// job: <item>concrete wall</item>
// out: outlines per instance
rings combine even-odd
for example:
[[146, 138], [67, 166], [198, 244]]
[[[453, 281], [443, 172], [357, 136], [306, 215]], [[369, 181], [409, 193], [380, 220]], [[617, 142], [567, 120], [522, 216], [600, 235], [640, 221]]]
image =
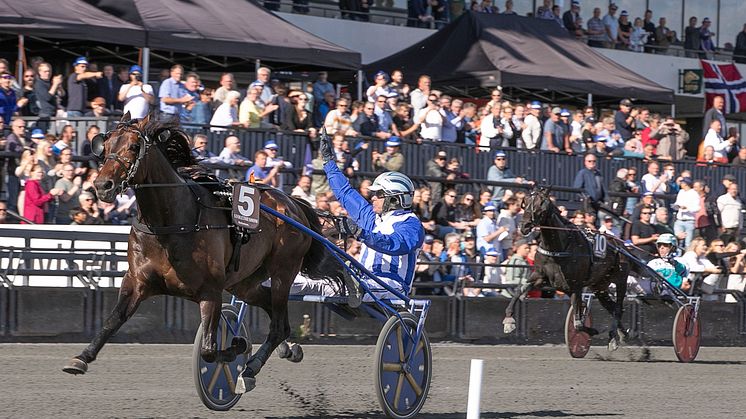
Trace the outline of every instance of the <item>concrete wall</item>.
[[[118, 289], [101, 289], [20, 287], [13, 290], [0, 287], [0, 342], [87, 342], [95, 335], [116, 303]], [[517, 332], [511, 335], [502, 334], [502, 322], [507, 301], [503, 299], [432, 297], [433, 304], [425, 326], [432, 341], [456, 341], [480, 343], [543, 344], [560, 344], [564, 342], [564, 320], [569, 305], [567, 301], [545, 300], [526, 300], [517, 306]], [[161, 296], [143, 302], [137, 312], [113, 338], [112, 342], [167, 343], [191, 343], [200, 321], [197, 304], [172, 297]], [[333, 313], [328, 306], [304, 302], [292, 302], [289, 309], [290, 321], [294, 338], [298, 337], [304, 314], [309, 316], [313, 341], [321, 343], [374, 343], [381, 328], [380, 323], [346, 307], [342, 312], [350, 321]], [[746, 330], [744, 326], [744, 303], [703, 302], [701, 306], [702, 344], [712, 346], [746, 345]], [[631, 330], [631, 344], [670, 344], [673, 319], [676, 310], [657, 302], [629, 301], [626, 306], [625, 326]], [[262, 342], [268, 331], [268, 316], [259, 309], [251, 307], [245, 320], [254, 342]], [[610, 316], [596, 303], [592, 312], [594, 326], [603, 332], [609, 328]], [[594, 344], [605, 345], [605, 333], [594, 339]]]

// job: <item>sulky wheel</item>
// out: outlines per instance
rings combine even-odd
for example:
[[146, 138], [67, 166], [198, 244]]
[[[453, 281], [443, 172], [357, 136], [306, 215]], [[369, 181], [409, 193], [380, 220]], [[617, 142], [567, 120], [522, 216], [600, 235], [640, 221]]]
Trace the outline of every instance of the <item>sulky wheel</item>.
[[677, 310], [673, 325], [673, 344], [676, 355], [680, 362], [687, 363], [693, 361], [697, 356], [700, 345], [701, 333], [699, 320], [692, 304], [685, 304]]
[[243, 323], [237, 324], [239, 309], [229, 304], [223, 304], [217, 332], [217, 343], [219, 351], [230, 348], [234, 337], [242, 337], [248, 345], [245, 352], [238, 355], [233, 362], [219, 362], [209, 363], [204, 361], [200, 354], [200, 350], [203, 328], [201, 324], [195, 336], [193, 354], [193, 365], [195, 384], [200, 398], [205, 406], [212, 410], [223, 411], [230, 410], [239, 400], [242, 394], [235, 394], [235, 388], [237, 380], [244, 368], [251, 353], [251, 342], [248, 330]]
[[[581, 331], [577, 331], [574, 324], [574, 308], [571, 306], [568, 311], [565, 324], [565, 339], [570, 355], [574, 358], [584, 358], [590, 349], [591, 337], [588, 333]], [[583, 318], [583, 324], [588, 328], [592, 327], [592, 318], [589, 310], [586, 310], [585, 316]], [[582, 307], [586, 307], [584, 303]]]
[[393, 418], [411, 418], [416, 416], [424, 404], [428, 394], [432, 373], [431, 369], [432, 361], [430, 342], [423, 329], [422, 335], [414, 353], [410, 359], [410, 354], [413, 343], [407, 336], [407, 332], [414, 338], [418, 322], [416, 317], [409, 313], [401, 313], [402, 322], [395, 316], [390, 317], [381, 330], [376, 346], [374, 371], [376, 391], [380, 405], [386, 415]]

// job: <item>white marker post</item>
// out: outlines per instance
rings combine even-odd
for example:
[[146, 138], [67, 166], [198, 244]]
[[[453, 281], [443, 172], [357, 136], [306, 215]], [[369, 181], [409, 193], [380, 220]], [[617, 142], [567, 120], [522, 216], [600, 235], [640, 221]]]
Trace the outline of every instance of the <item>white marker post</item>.
[[483, 360], [479, 359], [471, 359], [469, 386], [467, 412], [467, 419], [478, 419], [480, 416], [481, 390], [483, 366]]

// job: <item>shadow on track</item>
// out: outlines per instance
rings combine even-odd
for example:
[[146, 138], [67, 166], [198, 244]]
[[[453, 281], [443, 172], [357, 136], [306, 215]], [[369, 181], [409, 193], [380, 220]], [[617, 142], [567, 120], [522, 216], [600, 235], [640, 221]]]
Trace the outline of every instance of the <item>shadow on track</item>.
[[[479, 417], [488, 419], [495, 418], [510, 418], [533, 417], [559, 418], [580, 417], [605, 417], [620, 416], [620, 413], [589, 413], [581, 414], [565, 412], [561, 410], [538, 410], [540, 411], [518, 412], [481, 412]], [[338, 412], [332, 416], [336, 418], [350, 418], [373, 419], [386, 418], [379, 412]], [[423, 414], [423, 416], [432, 419], [462, 419], [466, 416], [466, 412], [455, 412], [451, 413], [431, 413]], [[326, 419], [330, 417], [329, 415], [306, 415], [302, 416], [268, 416], [267, 419]]]

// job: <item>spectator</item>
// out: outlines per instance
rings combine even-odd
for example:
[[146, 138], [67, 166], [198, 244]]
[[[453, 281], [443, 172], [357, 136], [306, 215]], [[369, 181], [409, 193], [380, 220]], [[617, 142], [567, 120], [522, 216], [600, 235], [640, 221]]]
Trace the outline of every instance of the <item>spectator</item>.
[[[653, 22], [653, 11], [649, 9], [645, 11], [643, 22], [643, 29], [647, 34], [647, 38], [646, 45], [657, 45], [656, 32], [656, 28]], [[655, 53], [654, 49], [646, 47], [644, 52], [651, 53]]]
[[458, 131], [463, 127], [464, 121], [464, 114], [460, 114], [463, 102], [459, 99], [453, 100], [450, 96], [444, 95], [440, 97], [440, 103], [441, 107], [440, 112], [443, 117], [442, 140], [443, 141], [452, 143], [457, 141], [458, 135]]
[[500, 227], [497, 224], [496, 214], [497, 210], [496, 206], [489, 202], [482, 210], [482, 217], [478, 222], [476, 227], [477, 245], [477, 249], [484, 254], [487, 250], [500, 248], [500, 242], [497, 238], [504, 232], [509, 230], [506, 226]]
[[[495, 152], [494, 165], [490, 166], [487, 175], [487, 181], [518, 183], [516, 182], [517, 177], [507, 165], [507, 157], [505, 153], [501, 151]], [[492, 200], [499, 200], [503, 195], [503, 191], [504, 187], [495, 185], [490, 187], [492, 194]]]
[[312, 117], [311, 113], [306, 110], [306, 106], [308, 99], [306, 95], [299, 91], [292, 91], [288, 96], [293, 106], [285, 113], [282, 128], [283, 130], [301, 132], [305, 132], [312, 138], [316, 138], [316, 130], [313, 126]]
[[600, 17], [601, 13], [601, 9], [597, 7], [593, 9], [593, 17], [589, 19], [587, 25], [588, 45], [591, 47], [601, 48], [605, 47], [607, 38], [606, 33], [606, 28], [604, 23]]
[[375, 104], [371, 102], [365, 102], [363, 110], [363, 114], [356, 119], [353, 124], [353, 129], [361, 135], [375, 137], [383, 139], [387, 139], [391, 137], [391, 133], [380, 131], [379, 121], [375, 113]]
[[369, 87], [366, 91], [367, 102], [376, 102], [377, 97], [382, 97], [387, 98], [390, 92], [388, 85], [390, 80], [389, 76], [386, 72], [382, 71], [378, 71], [374, 76], [374, 84]]
[[428, 102], [430, 95], [431, 80], [429, 76], [425, 75], [421, 75], [418, 80], [418, 85], [417, 89], [413, 90], [410, 95], [410, 102], [412, 106], [412, 111], [414, 116], [418, 115], [421, 109], [423, 109], [428, 106]]
[[541, 110], [541, 102], [534, 101], [528, 106], [529, 110], [529, 114], [524, 119], [524, 127], [522, 131], [522, 138], [525, 148], [531, 150], [535, 149], [541, 143], [541, 133], [542, 127], [539, 118]]
[[420, 126], [412, 121], [410, 116], [411, 106], [407, 103], [399, 103], [396, 107], [396, 112], [392, 119], [401, 139], [414, 140], [418, 138], [416, 132]]
[[202, 134], [197, 134], [193, 136], [193, 142], [192, 155], [198, 162], [203, 161], [212, 162], [218, 160], [216, 155], [208, 149], [208, 139], [206, 135]]
[[[114, 67], [108, 64], [103, 67], [103, 77], [98, 79], [96, 82], [96, 89], [97, 95], [104, 98], [105, 102], [105, 107], [110, 111], [114, 110], [118, 99], [118, 94], [122, 85], [122, 83], [114, 72]], [[65, 218], [69, 220], [69, 213]]]
[[647, 265], [661, 276], [665, 280], [674, 287], [687, 291], [690, 289], [690, 283], [687, 278], [688, 270], [685, 265], [673, 258], [673, 251], [677, 241], [673, 235], [667, 234], [656, 240], [656, 249], [657, 257], [649, 261]]
[[[733, 290], [743, 292], [746, 290], [746, 264], [744, 260], [746, 249], [741, 250], [737, 243], [729, 243], [725, 251], [738, 252], [736, 255], [729, 258], [728, 263], [730, 270], [728, 277], [726, 288], [728, 290]], [[726, 295], [725, 300], [726, 303], [735, 303], [738, 301], [731, 295]]]
[[129, 70], [129, 83], [121, 85], [118, 94], [118, 100], [124, 103], [123, 113], [129, 112], [132, 119], [140, 119], [145, 117], [149, 112], [151, 104], [153, 104], [155, 99], [153, 89], [149, 84], [144, 84], [142, 80], [142, 68], [137, 65], [132, 65]]
[[[34, 82], [34, 92], [39, 104], [39, 118], [48, 118], [55, 115], [61, 98], [65, 96], [65, 92], [62, 86], [63, 77], [60, 73], [52, 78], [52, 68], [49, 63], [43, 62], [38, 65], [37, 69], [38, 75]], [[45, 129], [46, 126], [40, 128]]]
[[[417, 263], [415, 270], [415, 277], [414, 282], [442, 282], [441, 271], [441, 266], [431, 262], [439, 262], [439, 255], [435, 255], [433, 252], [433, 245], [435, 241], [434, 236], [427, 234], [424, 239], [421, 251], [418, 256]], [[427, 289], [415, 288], [416, 295], [433, 295], [433, 289]]]
[[700, 30], [697, 26], [697, 17], [693, 16], [689, 20], [689, 26], [685, 27], [685, 32], [684, 47], [687, 57], [692, 58], [699, 58], [699, 52], [701, 45]]
[[312, 180], [310, 176], [304, 175], [299, 177], [297, 185], [292, 189], [291, 196], [301, 199], [305, 201], [310, 205], [315, 208], [316, 206], [316, 198], [311, 189]]
[[497, 225], [498, 229], [503, 231], [498, 235], [497, 240], [501, 245], [495, 249], [501, 252], [502, 257], [501, 260], [507, 260], [513, 247], [513, 238], [516, 234], [518, 222], [517, 216], [521, 210], [519, 202], [517, 201], [515, 197], [510, 197], [504, 200], [504, 208], [500, 212], [497, 218]]
[[[225, 146], [218, 157], [221, 162], [227, 165], [236, 166], [242, 166], [247, 167], [252, 165], [252, 162], [248, 159], [240, 154], [241, 146], [239, 138], [234, 135], [230, 135], [225, 140]], [[217, 176], [224, 179], [233, 178], [237, 176], [231, 176], [231, 172], [235, 169], [231, 168], [227, 170], [223, 169], [217, 171]]]
[[342, 132], [345, 135], [355, 136], [359, 134], [352, 127], [349, 115], [347, 114], [349, 102], [346, 98], [340, 98], [337, 102], [337, 108], [328, 112], [324, 124], [327, 132], [332, 133]]
[[517, 285], [519, 286], [503, 289], [501, 294], [506, 297], [511, 298], [519, 293], [520, 286], [525, 285], [528, 281], [530, 275], [529, 260], [529, 256], [531, 252], [531, 247], [525, 239], [518, 239], [515, 243], [515, 251], [507, 261], [507, 265], [503, 278], [502, 283], [506, 285]]
[[718, 133], [721, 137], [726, 138], [728, 133], [726, 120], [724, 116], [724, 98], [718, 95], [713, 98], [712, 107], [705, 112], [703, 123], [703, 136], [707, 136], [713, 120], [718, 120], [721, 124]]
[[[695, 237], [686, 252], [682, 256], [679, 261], [684, 264], [691, 275], [699, 275], [704, 276], [713, 274], [718, 275], [722, 272], [721, 268], [714, 265], [707, 257], [707, 245], [705, 241], [702, 237]], [[694, 278], [690, 276], [687, 281], [691, 283]], [[719, 248], [723, 250], [723, 245], [721, 241]], [[682, 289], [688, 289], [688, 287], [686, 288], [682, 287]]]
[[274, 187], [278, 187], [278, 180], [277, 176], [282, 165], [277, 165], [270, 168], [267, 164], [268, 154], [263, 150], [258, 150], [254, 156], [254, 160], [255, 164], [247, 170], [245, 180], [250, 182], [269, 185]]
[[551, 111], [550, 118], [548, 118], [544, 124], [544, 131], [543, 129], [544, 140], [541, 146], [541, 150], [548, 150], [556, 153], [560, 151], [560, 147], [564, 147], [564, 131], [560, 122], [561, 108], [555, 106]]
[[20, 91], [21, 97], [26, 99], [24, 103], [20, 107], [19, 112], [21, 116], [37, 116], [39, 112], [39, 106], [34, 89], [35, 78], [35, 74], [32, 69], [28, 69], [23, 72], [23, 84]]
[[228, 72], [224, 72], [221, 76], [219, 83], [220, 87], [215, 90], [213, 97], [213, 99], [216, 103], [216, 107], [225, 102], [228, 92], [235, 91], [235, 82], [234, 75]]
[[410, 89], [409, 85], [403, 82], [403, 72], [400, 70], [394, 70], [391, 74], [391, 81], [388, 86], [389, 90], [397, 93], [397, 97], [399, 101], [409, 102], [409, 95]]
[[659, 234], [655, 230], [654, 226], [650, 222], [654, 211], [653, 207], [645, 206], [640, 212], [640, 218], [633, 221], [630, 235], [631, 237], [632, 243], [640, 249], [637, 253], [644, 260], [649, 260], [651, 255], [655, 254], [656, 250], [655, 241], [659, 238]]
[[554, 14], [552, 11], [553, 4], [553, 0], [543, 0], [543, 4], [537, 8], [536, 17], [540, 19], [550, 20], [554, 20]]
[[386, 147], [384, 154], [376, 151], [372, 151], [373, 166], [374, 170], [381, 172], [388, 171], [401, 171], [406, 160], [400, 150], [401, 143], [398, 137], [392, 137], [385, 143]]
[[615, 112], [614, 119], [614, 125], [616, 129], [620, 134], [622, 139], [625, 141], [631, 138], [634, 127], [635, 119], [639, 113], [638, 108], [632, 109], [632, 102], [628, 99], [623, 99], [619, 105], [619, 109]]
[[629, 46], [632, 51], [639, 52], [643, 52], [643, 46], [647, 44], [650, 33], [645, 30], [642, 19], [636, 18], [634, 21], [633, 27], [630, 35], [629, 42], [630, 42]]
[[721, 217], [721, 238], [727, 242], [734, 240], [738, 240], [743, 223], [742, 216], [743, 203], [739, 195], [738, 185], [734, 182], [729, 185], [726, 193], [717, 198], [717, 204]]
[[67, 116], [73, 118], [83, 116], [86, 111], [87, 106], [88, 94], [89, 89], [88, 84], [93, 79], [100, 79], [104, 76], [102, 72], [91, 72], [87, 70], [89, 64], [85, 57], [79, 57], [73, 62], [74, 69], [74, 73], [69, 76], [67, 80], [67, 93], [68, 97], [67, 108]]
[[4, 201], [0, 201], [0, 224], [8, 224], [11, 222], [8, 218], [8, 206], [6, 202]]
[[274, 94], [272, 90], [270, 78], [271, 76], [271, 70], [266, 67], [260, 67], [257, 71], [257, 80], [251, 84], [257, 83], [257, 85], [262, 87], [261, 94], [260, 92], [259, 98], [265, 106], [271, 102]]
[[24, 205], [23, 216], [33, 223], [38, 224], [44, 223], [47, 216], [48, 206], [47, 204], [63, 193], [60, 189], [52, 188], [48, 192], [43, 189], [41, 182], [45, 175], [44, 170], [39, 164], [34, 164], [30, 171], [30, 176], [25, 185]]
[[580, 9], [580, 0], [572, 0], [570, 9], [565, 12], [562, 17], [562, 21], [564, 26], [571, 34], [575, 34], [575, 32], [579, 29], [576, 25], [576, 22], [579, 17]]
[[449, 189], [444, 192], [443, 200], [435, 204], [433, 208], [433, 219], [438, 226], [437, 231], [438, 236], [442, 238], [447, 234], [455, 232], [458, 230], [463, 230], [465, 226], [461, 223], [456, 221], [456, 201], [457, 195], [455, 189]]
[[680, 184], [681, 188], [673, 205], [677, 211], [676, 220], [674, 223], [674, 231], [677, 236], [682, 233], [685, 234], [684, 243], [685, 247], [689, 245], [694, 237], [695, 225], [695, 219], [696, 215], [700, 210], [700, 198], [698, 193], [692, 188], [693, 182], [691, 178], [686, 177], [681, 180]]
[[[445, 179], [447, 175], [446, 167], [447, 157], [447, 153], [444, 151], [438, 151], [434, 158], [426, 163], [426, 175], [429, 177], [441, 178]], [[434, 200], [441, 200], [442, 183], [443, 182], [429, 181], [429, 186]]]
[[252, 83], [247, 92], [246, 96], [239, 106], [238, 119], [240, 124], [247, 128], [262, 128], [262, 120], [271, 112], [276, 109], [276, 105], [269, 104], [265, 109], [264, 104], [260, 101], [259, 96], [261, 92], [262, 86]]
[[431, 93], [427, 99], [427, 106], [418, 112], [415, 119], [416, 123], [420, 125], [420, 137], [426, 140], [433, 141], [441, 141], [442, 137], [442, 130], [444, 122], [444, 118], [440, 111], [439, 97]]
[[685, 146], [689, 140], [689, 135], [671, 116], [667, 116], [664, 121], [656, 131], [651, 132], [651, 136], [655, 136], [659, 138], [656, 150], [659, 158], [664, 159], [682, 160], [686, 155], [686, 150]]
[[642, 192], [651, 192], [660, 195], [667, 193], [667, 185], [666, 183], [669, 179], [667, 173], [660, 174], [660, 167], [659, 163], [653, 161], [648, 163], [647, 172], [641, 179]]
[[665, 234], [671, 234], [675, 236], [679, 240], [685, 237], [685, 233], [681, 233], [677, 236], [669, 223], [669, 219], [670, 219], [668, 210], [664, 205], [655, 209], [654, 214], [654, 223], [652, 223], [656, 233], [660, 235]]
[[291, 162], [285, 161], [283, 159], [279, 154], [279, 146], [274, 140], [270, 139], [265, 142], [264, 146], [264, 150], [267, 156], [267, 160], [263, 167], [268, 168], [273, 168], [277, 167], [279, 172], [276, 177], [276, 187], [281, 188], [285, 185], [284, 179], [284, 175], [281, 173], [282, 169], [292, 169], [293, 166]]
[[705, 137], [703, 145], [705, 147], [712, 146], [714, 151], [714, 157], [716, 160], [720, 160], [726, 163], [728, 162], [727, 155], [736, 144], [737, 138], [732, 137], [727, 140], [720, 135], [721, 129], [721, 122], [714, 118], [710, 123], [709, 129]]
[[0, 74], [0, 117], [2, 117], [4, 121], [11, 121], [14, 114], [18, 113], [19, 109], [29, 100], [24, 98], [18, 99], [17, 100], [15, 91], [11, 88], [11, 84], [14, 78], [10, 73], [6, 72]]
[[212, 89], [200, 87], [199, 92], [199, 97], [197, 101], [194, 105], [191, 112], [191, 124], [201, 126], [208, 125], [212, 117], [212, 108], [211, 108], [213, 93]]
[[78, 198], [81, 192], [82, 178], [75, 175], [75, 169], [73, 165], [69, 164], [65, 164], [62, 168], [62, 177], [56, 181], [55, 188], [61, 192], [58, 197], [58, 201], [55, 224], [70, 224], [70, 211], [79, 205]]
[[621, 232], [619, 228], [615, 226], [613, 221], [613, 217], [608, 215], [604, 217], [602, 225], [599, 228], [599, 233], [610, 235], [621, 239]]
[[85, 224], [88, 225], [99, 225], [104, 224], [103, 216], [102, 212], [99, 208], [94, 194], [86, 191], [81, 193], [78, 197], [81, 209], [85, 211], [86, 215]]
[[[18, 212], [19, 193], [21, 192], [20, 173], [17, 173], [19, 165], [19, 160], [10, 156], [7, 161], [7, 200], [8, 208], [12, 211]], [[17, 118], [11, 122], [11, 133], [5, 138], [5, 151], [17, 154], [21, 154], [27, 147], [31, 149], [30, 140], [27, 144], [26, 135], [26, 123], [23, 119]]]
[[192, 100], [188, 103], [184, 104], [179, 114], [180, 123], [183, 125], [192, 123], [192, 112], [196, 104], [200, 102], [200, 81], [199, 76], [195, 73], [188, 73], [184, 85], [185, 92], [191, 96], [192, 96]]
[[713, 38], [716, 34], [710, 30], [711, 22], [709, 18], [705, 17], [702, 22], [702, 25], [699, 30], [700, 32], [700, 50], [704, 51], [708, 58], [712, 59], [712, 55], [715, 51], [715, 48]]
[[227, 127], [238, 126], [242, 124], [239, 120], [237, 110], [240, 97], [239, 93], [232, 91], [227, 94], [225, 102], [224, 102], [217, 108], [210, 121], [211, 129], [212, 132], [221, 132], [226, 131]]
[[614, 3], [610, 3], [608, 7], [608, 14], [603, 17], [603, 21], [605, 29], [606, 37], [604, 46], [611, 49], [615, 49], [617, 45], [617, 41], [619, 38], [619, 23], [618, 19], [614, 16], [619, 7]]
[[[622, 168], [617, 170], [616, 177], [610, 182], [609, 189], [609, 193], [620, 194], [624, 194], [633, 193], [627, 181], [628, 169]], [[611, 196], [609, 199], [611, 209], [613, 213], [619, 216], [624, 215], [627, 205], [627, 197], [619, 196]]]
[[744, 24], [742, 31], [737, 34], [734, 50], [733, 53], [734, 61], [742, 64], [746, 64], [746, 24]]
[[738, 154], [734, 159], [731, 164], [735, 166], [744, 167], [746, 167], [746, 147], [742, 147], [738, 149]]
[[718, 234], [718, 228], [720, 224], [720, 215], [716, 203], [709, 199], [708, 192], [708, 188], [704, 182], [705, 181], [697, 180], [693, 183], [693, 189], [700, 195], [700, 203], [699, 210], [695, 216], [695, 227], [700, 235], [709, 243], [716, 238]]
[[193, 97], [187, 93], [181, 81], [183, 73], [183, 67], [177, 64], [171, 67], [170, 72], [170, 77], [162, 82], [159, 89], [161, 118], [165, 120], [170, 120], [178, 117], [182, 109], [183, 105], [187, 104], [193, 101]]
[[630, 49], [630, 45], [632, 29], [632, 25], [629, 21], [629, 13], [623, 9], [618, 20], [618, 28], [617, 49], [621, 49], [626, 50]]
[[655, 31], [655, 39], [657, 43], [658, 47], [658, 51], [663, 54], [666, 54], [670, 45], [671, 44], [677, 42], [676, 36], [676, 32], [671, 30], [666, 26], [667, 22], [665, 17], [659, 17], [659, 25]]
[[584, 205], [586, 209], [592, 209], [597, 213], [606, 196], [605, 185], [601, 172], [597, 168], [597, 156], [590, 154], [586, 154], [584, 158], [584, 168], [579, 171], [576, 175], [573, 184], [573, 188], [579, 189], [583, 189], [584, 198]]
[[91, 102], [91, 110], [86, 112], [85, 112], [84, 116], [88, 117], [103, 118], [107, 117], [110, 113], [106, 106], [106, 100], [102, 97], [95, 97]]
[[460, 249], [455, 249], [455, 254], [450, 256], [449, 261], [463, 264], [461, 265], [452, 266], [451, 273], [455, 280], [464, 283], [464, 288], [468, 288], [468, 284], [472, 284], [478, 279], [482, 277], [482, 267], [479, 265], [470, 265], [474, 263], [478, 264], [482, 262], [482, 258], [476, 248], [476, 243], [474, 235], [470, 230], [466, 230], [461, 236], [461, 242]]

